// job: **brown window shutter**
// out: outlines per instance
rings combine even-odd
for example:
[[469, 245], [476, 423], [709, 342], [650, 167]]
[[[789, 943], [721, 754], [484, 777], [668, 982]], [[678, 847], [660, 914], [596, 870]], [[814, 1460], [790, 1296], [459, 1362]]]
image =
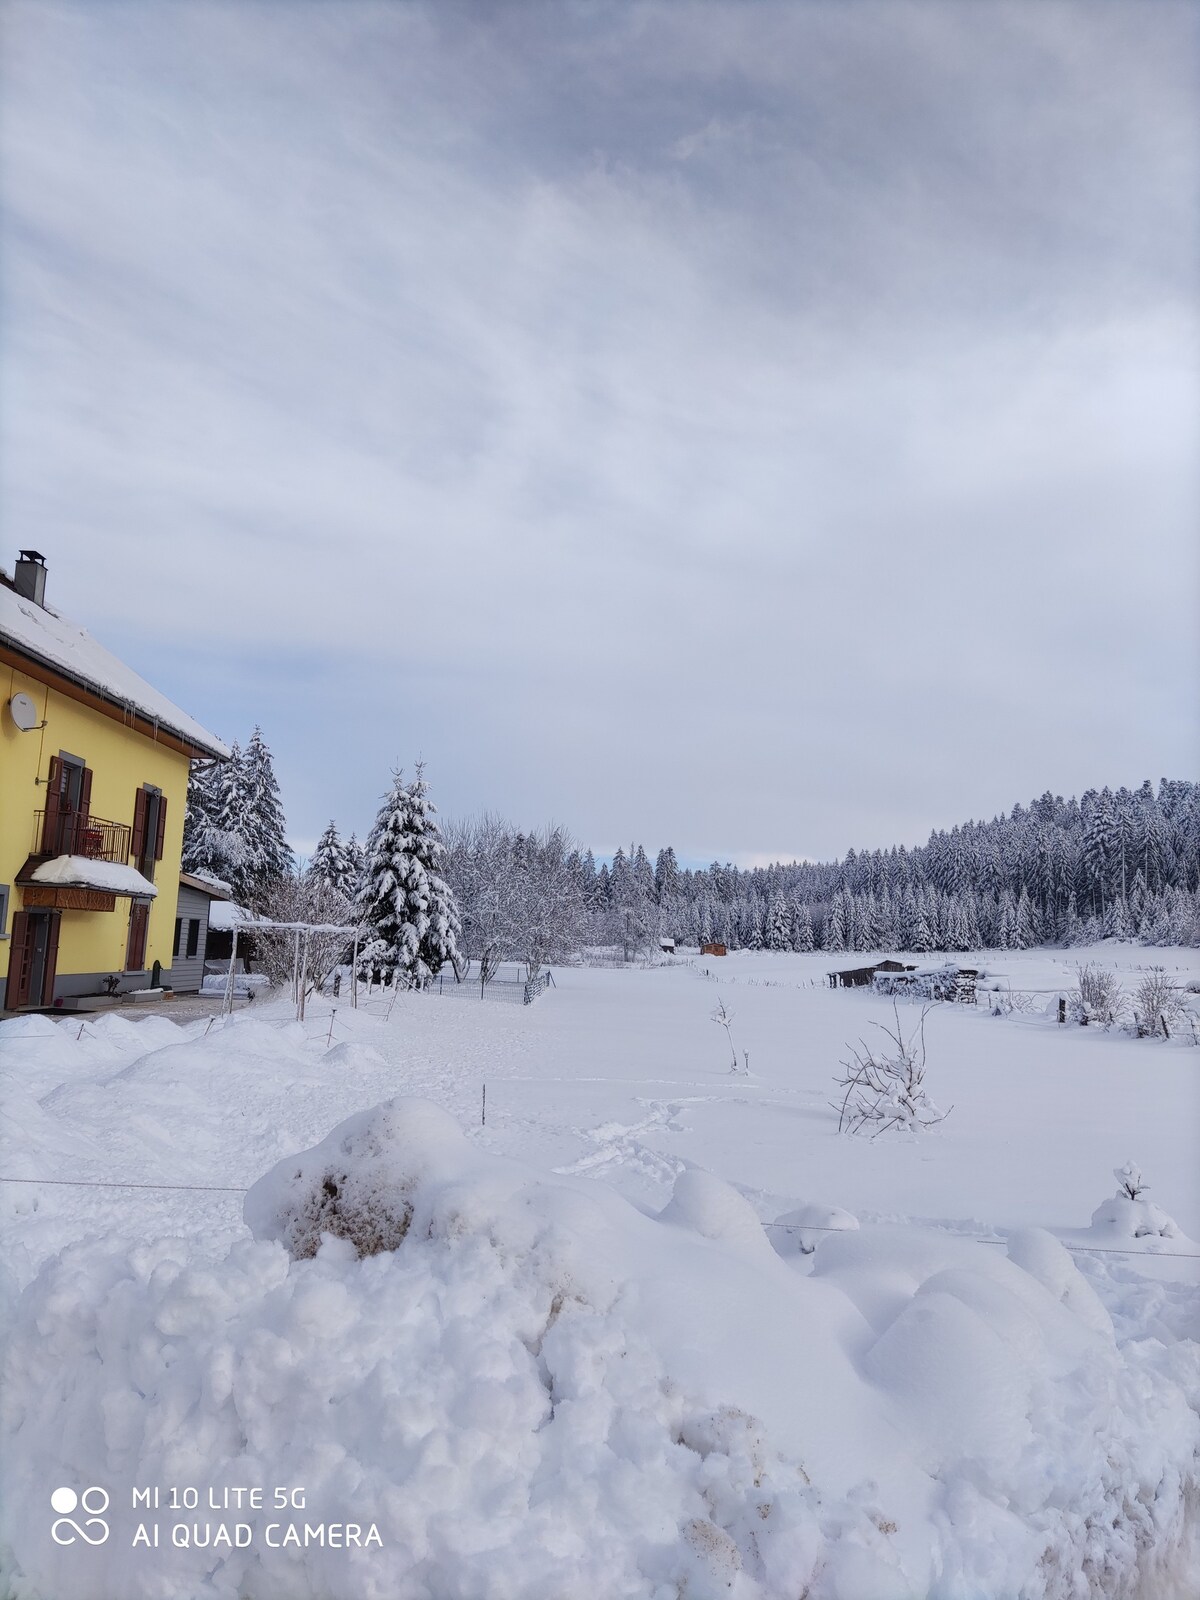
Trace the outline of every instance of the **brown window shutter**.
[[154, 860], [162, 860], [164, 852], [164, 841], [167, 807], [167, 800], [165, 795], [160, 794], [158, 798], [158, 811], [156, 835], [154, 847]]
[[79, 802], [80, 825], [84, 826], [90, 813], [90, 805], [93, 775], [93, 770], [84, 766], [81, 776]]
[[148, 794], [144, 787], [136, 790], [131, 846], [131, 857], [136, 862], [140, 862], [145, 852]]
[[54, 997], [61, 917], [61, 913], [56, 911], [50, 913], [48, 938], [42, 999], [43, 1004], [52, 1003]]
[[14, 1010], [28, 1001], [27, 991], [29, 970], [27, 954], [29, 914], [22, 910], [13, 914], [5, 1007]]
[[42, 844], [43, 853], [58, 854], [58, 824], [61, 796], [61, 762], [59, 757], [53, 756], [50, 761], [46, 798]]
[[126, 971], [142, 971], [144, 964], [149, 908], [144, 901], [134, 901], [131, 906], [126, 959]]

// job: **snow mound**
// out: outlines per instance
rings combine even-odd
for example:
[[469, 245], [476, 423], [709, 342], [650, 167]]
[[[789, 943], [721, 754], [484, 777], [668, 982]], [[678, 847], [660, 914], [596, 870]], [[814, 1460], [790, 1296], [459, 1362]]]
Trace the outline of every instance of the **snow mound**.
[[1010, 1260], [1030, 1274], [1057, 1300], [1089, 1327], [1107, 1338], [1114, 1337], [1111, 1317], [1062, 1244], [1044, 1229], [1031, 1228], [1016, 1231], [1009, 1239], [1007, 1252]]
[[771, 1249], [758, 1216], [744, 1196], [723, 1180], [701, 1169], [687, 1169], [676, 1178], [671, 1200], [660, 1214], [659, 1220], [689, 1229], [704, 1238], [719, 1241], [754, 1256], [769, 1254]]
[[27, 1015], [14, 1017], [0, 1021], [0, 1044], [6, 1044], [19, 1039], [44, 1038], [55, 1037], [57, 1033], [57, 1023], [50, 1018], [38, 1015]]
[[[79, 1244], [48, 1264], [17, 1302], [1, 1380], [0, 1591], [16, 1600], [184, 1595], [211, 1600], [370, 1600], [432, 1596], [685, 1600], [880, 1600], [987, 1595], [1049, 1600], [1194, 1592], [1200, 1571], [1184, 1543], [1185, 1506], [1198, 1495], [1200, 1371], [1196, 1347], [1146, 1341], [1119, 1348], [1044, 1238], [1016, 1242], [1016, 1260], [954, 1236], [899, 1228], [830, 1233], [803, 1272], [775, 1255], [744, 1198], [708, 1174], [686, 1170], [664, 1212], [651, 1217], [592, 1179], [543, 1173], [482, 1150], [435, 1104], [399, 1098], [349, 1118], [312, 1149], [278, 1163], [245, 1196], [251, 1232], [214, 1265], [189, 1264], [189, 1246], [171, 1239], [125, 1251]], [[304, 1484], [307, 1520], [378, 1525], [375, 1548], [271, 1550], [263, 1534], [278, 1512], [239, 1512], [256, 1537], [243, 1549], [159, 1549], [152, 1563], [130, 1549], [137, 1514], [114, 1498], [112, 1539], [85, 1557], [45, 1537], [45, 1484]]]
[[1096, 1241], [1125, 1246], [1134, 1241], [1141, 1241], [1145, 1249], [1156, 1252], [1165, 1248], [1186, 1251], [1196, 1250], [1195, 1242], [1186, 1237], [1176, 1221], [1146, 1196], [1148, 1185], [1143, 1182], [1140, 1170], [1134, 1163], [1128, 1162], [1113, 1172], [1121, 1183], [1116, 1194], [1101, 1204], [1093, 1213], [1087, 1234]]
[[779, 1254], [786, 1256], [799, 1252], [810, 1255], [827, 1234], [836, 1232], [859, 1229], [858, 1218], [842, 1208], [817, 1202], [809, 1202], [776, 1217], [773, 1227], [776, 1231], [772, 1243]]
[[296, 1260], [315, 1256], [325, 1233], [350, 1242], [359, 1257], [397, 1249], [411, 1226], [417, 1186], [425, 1179], [427, 1193], [439, 1182], [453, 1181], [462, 1166], [468, 1143], [457, 1124], [435, 1104], [418, 1100], [396, 1100], [348, 1119], [311, 1151], [279, 1164], [248, 1191], [244, 1207], [245, 1221], [257, 1239], [278, 1239]]

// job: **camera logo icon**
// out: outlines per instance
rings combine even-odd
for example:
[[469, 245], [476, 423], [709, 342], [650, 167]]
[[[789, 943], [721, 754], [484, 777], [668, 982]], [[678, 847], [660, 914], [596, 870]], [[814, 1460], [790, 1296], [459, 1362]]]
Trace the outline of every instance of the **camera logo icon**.
[[[78, 1537], [89, 1545], [98, 1546], [108, 1540], [110, 1529], [103, 1516], [110, 1504], [109, 1494], [101, 1486], [91, 1486], [78, 1494], [70, 1487], [59, 1487], [50, 1496], [51, 1509], [58, 1514], [51, 1528], [52, 1538], [60, 1545], [73, 1545]], [[82, 1509], [84, 1520], [82, 1525], [72, 1518], [77, 1509]]]

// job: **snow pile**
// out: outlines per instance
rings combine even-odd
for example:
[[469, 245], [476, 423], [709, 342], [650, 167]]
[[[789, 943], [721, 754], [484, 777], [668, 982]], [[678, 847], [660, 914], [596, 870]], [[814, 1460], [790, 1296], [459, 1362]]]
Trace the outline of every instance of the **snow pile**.
[[154, 899], [158, 892], [154, 884], [135, 869], [127, 865], [79, 856], [66, 855], [57, 857], [38, 866], [32, 874], [33, 881], [39, 884], [63, 887], [82, 887], [124, 896]]
[[[397, 1099], [348, 1119], [313, 1149], [279, 1163], [245, 1198], [251, 1231], [218, 1265], [190, 1265], [190, 1247], [171, 1239], [125, 1252], [78, 1244], [47, 1266], [19, 1301], [3, 1374], [3, 1582], [15, 1600], [185, 1594], [208, 1600], [444, 1596], [547, 1597], [899, 1600], [903, 1595], [1069, 1597], [1084, 1592], [1114, 1597], [1193, 1591], [1200, 1571], [1182, 1542], [1185, 1500], [1196, 1495], [1200, 1374], [1194, 1346], [1118, 1345], [1104, 1311], [1049, 1235], [1024, 1235], [1005, 1256], [943, 1234], [896, 1228], [829, 1233], [803, 1269], [778, 1257], [745, 1199], [717, 1178], [687, 1170], [662, 1214], [651, 1217], [595, 1181], [553, 1176], [480, 1150], [432, 1103]], [[126, 1484], [303, 1485], [306, 1523], [374, 1525], [378, 1542], [361, 1548], [270, 1547], [266, 1525], [287, 1523], [278, 1511], [230, 1513], [253, 1530], [245, 1548], [134, 1550]], [[83, 1552], [45, 1537], [47, 1484], [119, 1485], [109, 1543]]]
[[[270, 978], [265, 973], [235, 970], [232, 976], [233, 995], [243, 998], [267, 992], [270, 988]], [[230, 978], [227, 970], [224, 974], [206, 972], [203, 976], [199, 993], [204, 997], [225, 996], [229, 993]]]

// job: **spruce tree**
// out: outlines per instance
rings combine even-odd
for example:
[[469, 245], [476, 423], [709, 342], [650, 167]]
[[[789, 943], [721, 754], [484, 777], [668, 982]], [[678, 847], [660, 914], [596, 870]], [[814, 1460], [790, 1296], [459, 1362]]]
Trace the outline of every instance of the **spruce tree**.
[[435, 819], [436, 809], [429, 800], [421, 763], [417, 765], [414, 782], [405, 785], [402, 771], [394, 772], [392, 786], [382, 805], [367, 841], [363, 877], [356, 908], [371, 937], [363, 952], [363, 967], [410, 987], [421, 987], [446, 964], [457, 960], [461, 922], [454, 896], [439, 871], [445, 848]]
[[247, 848], [246, 875], [253, 889], [258, 892], [269, 883], [293, 872], [295, 864], [293, 854], [286, 840], [286, 825], [271, 754], [262, 736], [261, 729], [256, 726], [242, 761], [242, 786], [243, 812], [240, 832]]
[[336, 890], [352, 901], [357, 893], [359, 872], [356, 858], [357, 851], [341, 840], [335, 822], [331, 820], [321, 835], [307, 869], [306, 876], [315, 881], [323, 883]]
[[200, 873], [228, 882], [230, 844], [218, 823], [220, 768], [211, 763], [194, 766], [189, 776], [185, 815], [181, 870], [191, 873]]

